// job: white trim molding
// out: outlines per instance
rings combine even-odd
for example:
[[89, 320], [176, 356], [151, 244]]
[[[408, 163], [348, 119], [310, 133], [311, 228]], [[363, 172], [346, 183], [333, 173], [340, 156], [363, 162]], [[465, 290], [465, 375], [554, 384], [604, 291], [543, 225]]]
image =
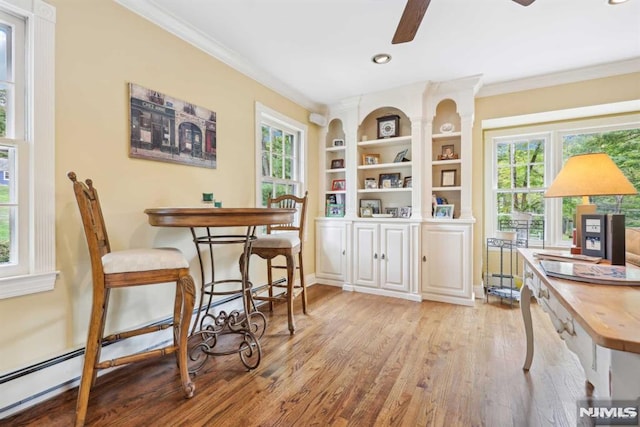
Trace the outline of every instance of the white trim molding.
[[55, 113], [55, 33], [56, 11], [54, 7], [40, 0], [0, 0], [0, 7], [27, 19], [27, 34], [31, 60], [27, 67], [28, 107], [27, 140], [30, 145], [30, 154], [32, 160], [29, 171], [29, 204], [32, 208], [29, 224], [30, 231], [29, 270], [28, 274], [0, 279], [0, 299], [50, 290], [54, 288], [57, 272], [55, 268], [55, 161]]
[[117, 3], [147, 20], [233, 68], [239, 72], [262, 84], [294, 102], [311, 111], [321, 111], [323, 106], [313, 101], [300, 92], [294, 89], [256, 65], [249, 62], [243, 57], [200, 31], [177, 18], [161, 8], [151, 0], [113, 0]]

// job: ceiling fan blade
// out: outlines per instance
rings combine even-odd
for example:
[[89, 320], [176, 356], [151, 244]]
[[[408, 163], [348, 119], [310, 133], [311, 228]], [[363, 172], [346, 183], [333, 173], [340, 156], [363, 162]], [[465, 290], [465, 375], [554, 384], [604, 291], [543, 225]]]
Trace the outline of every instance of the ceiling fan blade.
[[408, 42], [413, 40], [418, 30], [418, 29], [431, 0], [408, 0], [395, 33], [391, 44], [396, 44]]
[[534, 2], [536, 0], [512, 0], [515, 2], [523, 6], [528, 6]]

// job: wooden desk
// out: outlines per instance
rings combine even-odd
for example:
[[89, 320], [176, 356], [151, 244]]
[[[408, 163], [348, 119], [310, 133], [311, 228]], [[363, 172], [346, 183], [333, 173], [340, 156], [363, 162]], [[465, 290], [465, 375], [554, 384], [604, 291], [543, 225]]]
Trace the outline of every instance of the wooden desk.
[[547, 277], [534, 256], [536, 250], [520, 248], [518, 250], [524, 259], [524, 284], [522, 289], [521, 306], [527, 341], [527, 351], [523, 369], [528, 371], [532, 363], [534, 342], [530, 306], [530, 301], [532, 294], [548, 314], [558, 333], [572, 351], [576, 353], [585, 371], [587, 396], [594, 392], [599, 398], [626, 399], [635, 399], [640, 397], [640, 287], [599, 285]]
[[[150, 224], [154, 226], [175, 227], [188, 227], [191, 231], [199, 260], [201, 276], [201, 296], [196, 318], [191, 334], [189, 350], [190, 372], [198, 371], [210, 355], [223, 355], [238, 353], [243, 364], [249, 369], [254, 369], [259, 365], [261, 358], [260, 340], [266, 328], [266, 318], [255, 307], [251, 292], [251, 284], [248, 273], [251, 244], [255, 238], [255, 228], [259, 226], [288, 223], [293, 222], [296, 209], [262, 208], [216, 208], [204, 206], [198, 207], [154, 208], [145, 210]], [[241, 279], [228, 279], [216, 280], [214, 264], [213, 246], [222, 244], [243, 244], [243, 249], [240, 259]], [[230, 314], [222, 311], [216, 315], [212, 309], [213, 295], [233, 295], [242, 294], [243, 312], [233, 310]], [[215, 348], [219, 343], [221, 335], [234, 334], [240, 338], [240, 344], [230, 349]], [[210, 281], [205, 280], [204, 265], [200, 249], [201, 245], [207, 247], [211, 266]], [[246, 234], [213, 234], [211, 228], [246, 227]], [[216, 290], [216, 285], [235, 284], [232, 289]], [[206, 233], [198, 236], [196, 229], [206, 228]], [[203, 302], [208, 295], [208, 300], [203, 309]]]

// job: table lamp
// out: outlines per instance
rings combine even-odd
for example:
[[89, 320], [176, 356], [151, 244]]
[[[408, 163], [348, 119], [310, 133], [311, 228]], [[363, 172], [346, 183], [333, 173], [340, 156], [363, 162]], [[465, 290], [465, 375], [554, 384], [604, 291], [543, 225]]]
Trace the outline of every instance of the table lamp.
[[638, 192], [606, 153], [589, 153], [573, 156], [569, 158], [545, 193], [544, 197], [583, 197], [583, 204], [576, 207], [575, 227], [576, 231], [575, 241], [578, 248], [571, 252], [582, 253], [579, 248], [582, 236], [582, 215], [596, 212], [596, 206], [589, 201], [589, 196], [622, 195], [636, 194]]

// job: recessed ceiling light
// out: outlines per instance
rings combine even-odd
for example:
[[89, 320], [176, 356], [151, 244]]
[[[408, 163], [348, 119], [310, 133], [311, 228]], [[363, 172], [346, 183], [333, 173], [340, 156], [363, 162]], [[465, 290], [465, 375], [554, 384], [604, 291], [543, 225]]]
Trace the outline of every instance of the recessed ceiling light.
[[392, 59], [391, 55], [384, 53], [379, 53], [381, 54], [377, 54], [372, 57], [372, 62], [376, 63], [377, 64], [385, 64], [391, 61], [391, 57]]
[[608, 2], [610, 5], [614, 5], [623, 3], [629, 0], [608, 0]]

